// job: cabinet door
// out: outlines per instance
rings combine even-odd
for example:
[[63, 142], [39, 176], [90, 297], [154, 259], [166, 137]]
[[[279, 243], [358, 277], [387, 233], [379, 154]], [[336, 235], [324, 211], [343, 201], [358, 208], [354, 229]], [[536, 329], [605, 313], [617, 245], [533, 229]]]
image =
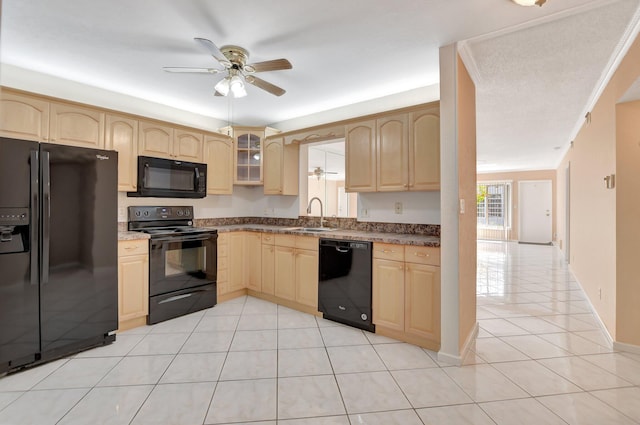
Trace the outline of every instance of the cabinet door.
[[48, 141], [49, 127], [49, 102], [35, 97], [10, 93], [3, 89], [0, 93], [0, 136], [25, 140], [44, 142]]
[[172, 158], [173, 128], [156, 123], [144, 121], [140, 120], [139, 123], [139, 155], [144, 156], [167, 158]]
[[61, 103], [50, 102], [50, 117], [49, 142], [59, 144], [99, 149], [104, 149], [104, 137], [105, 113], [95, 109], [80, 106]]
[[376, 191], [376, 155], [375, 120], [360, 123], [348, 125], [345, 131], [345, 169], [346, 173], [345, 190], [348, 192], [371, 192]]
[[405, 299], [404, 290], [404, 279], [405, 275], [403, 262], [392, 261], [379, 259], [374, 259], [373, 263], [372, 304], [373, 323], [380, 326], [399, 331], [404, 331], [404, 319], [405, 315], [404, 308]]
[[148, 286], [148, 255], [132, 255], [128, 256], [119, 257], [118, 262], [118, 281], [119, 289], [118, 293], [119, 305], [118, 304], [119, 321], [122, 322], [132, 319], [148, 315], [148, 303], [149, 299]]
[[253, 129], [234, 128], [233, 130], [235, 139], [236, 153], [234, 165], [236, 170], [234, 184], [243, 185], [261, 185], [263, 182], [262, 166], [263, 160], [262, 139], [264, 138], [264, 131]]
[[319, 256], [318, 251], [296, 249], [295, 254], [295, 271], [296, 293], [296, 302], [318, 309], [318, 260]]
[[261, 258], [262, 274], [262, 292], [266, 294], [275, 295], [275, 263], [274, 265], [275, 257], [275, 250], [274, 245], [270, 244], [262, 244], [262, 254]]
[[407, 263], [405, 275], [405, 331], [410, 334], [436, 341], [440, 341], [440, 268], [433, 266]]
[[261, 233], [251, 232], [245, 233], [244, 257], [246, 265], [246, 288], [259, 292], [262, 292], [262, 281], [261, 276], [262, 272], [261, 257], [262, 250]]
[[203, 159], [203, 134], [179, 129], [174, 129], [173, 152], [173, 157], [178, 160], [184, 161], [201, 163]]
[[439, 107], [434, 108], [419, 112], [415, 112], [411, 114], [411, 121], [409, 155], [409, 190], [440, 190], [440, 126]]
[[283, 184], [283, 172], [284, 140], [281, 138], [265, 141], [263, 167], [264, 191], [264, 195], [277, 195], [282, 194]]
[[229, 293], [246, 287], [244, 268], [244, 264], [246, 260], [244, 257], [244, 232], [234, 232], [228, 234], [228, 271]]
[[111, 150], [116, 150], [118, 153], [118, 191], [135, 191], [137, 184], [137, 160], [138, 138], [138, 121], [127, 117], [109, 114], [106, 118], [105, 148]]
[[294, 301], [296, 296], [295, 281], [295, 266], [294, 247], [275, 246], [274, 261], [275, 296], [289, 300]]
[[206, 135], [204, 142], [204, 161], [207, 165], [207, 194], [232, 194], [233, 190], [233, 140], [229, 137], [221, 135]]
[[376, 120], [377, 176], [377, 191], [404, 191], [408, 190], [408, 119], [407, 114], [401, 114], [399, 115], [383, 118]]

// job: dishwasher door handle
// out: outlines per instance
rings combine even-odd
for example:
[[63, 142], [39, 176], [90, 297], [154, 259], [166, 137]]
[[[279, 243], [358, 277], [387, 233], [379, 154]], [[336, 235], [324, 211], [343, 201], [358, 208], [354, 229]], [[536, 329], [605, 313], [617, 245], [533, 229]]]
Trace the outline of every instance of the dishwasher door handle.
[[338, 246], [335, 247], [336, 251], [343, 253], [346, 253], [350, 251], [350, 248], [342, 248]]

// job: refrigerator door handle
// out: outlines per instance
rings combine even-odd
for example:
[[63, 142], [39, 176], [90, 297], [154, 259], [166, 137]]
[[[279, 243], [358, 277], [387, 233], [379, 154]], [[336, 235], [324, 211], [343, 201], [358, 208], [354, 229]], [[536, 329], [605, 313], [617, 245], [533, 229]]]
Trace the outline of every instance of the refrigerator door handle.
[[50, 211], [51, 207], [50, 168], [50, 153], [46, 151], [42, 151], [42, 196], [43, 200], [42, 213], [42, 232], [41, 281], [41, 285], [47, 284], [49, 280], [50, 238]]
[[38, 259], [39, 249], [38, 245], [39, 235], [39, 204], [38, 202], [40, 194], [39, 179], [39, 152], [35, 150], [30, 153], [30, 187], [31, 191], [30, 202], [30, 246], [31, 268], [30, 272], [31, 278], [31, 285], [37, 285], [39, 281]]

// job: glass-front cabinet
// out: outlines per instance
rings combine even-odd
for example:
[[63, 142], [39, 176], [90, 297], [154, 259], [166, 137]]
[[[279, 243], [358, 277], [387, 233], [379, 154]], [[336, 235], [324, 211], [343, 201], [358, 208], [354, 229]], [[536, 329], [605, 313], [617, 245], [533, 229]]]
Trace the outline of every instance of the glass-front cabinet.
[[223, 133], [231, 135], [235, 139], [234, 174], [234, 185], [263, 185], [263, 146], [264, 138], [278, 132], [279, 131], [266, 127], [228, 127], [221, 130]]

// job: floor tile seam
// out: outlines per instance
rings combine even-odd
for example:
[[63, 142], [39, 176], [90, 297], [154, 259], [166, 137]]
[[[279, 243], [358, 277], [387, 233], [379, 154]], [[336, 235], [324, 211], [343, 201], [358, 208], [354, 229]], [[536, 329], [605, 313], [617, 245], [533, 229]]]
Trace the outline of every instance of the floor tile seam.
[[[530, 334], [528, 335], [511, 335], [498, 337], [501, 341], [507, 344], [511, 347], [519, 351], [528, 358], [532, 360], [537, 360], [551, 358], [556, 358], [575, 357], [576, 355], [572, 353], [567, 350], [563, 349], [540, 337], [539, 335]], [[550, 344], [566, 352], [568, 355], [557, 355], [559, 356], [554, 355], [550, 357], [543, 357], [535, 358], [529, 355], [523, 351], [507, 341], [504, 341], [503, 338], [517, 337], [520, 336], [533, 336], [538, 338], [545, 342]]]
[[[593, 357], [598, 356], [604, 354], [614, 354], [612, 353], [597, 353], [595, 354], [591, 354], [577, 355], [577, 357], [581, 358], [581, 359], [586, 361], [590, 364], [623, 380], [627, 382], [628, 382], [634, 386], [637, 386], [638, 384], [628, 381], [624, 376], [620, 376], [619, 374], [601, 366], [600, 365], [589, 360], [588, 357]], [[640, 365], [638, 365], [638, 368], [640, 368]]]
[[[582, 390], [581, 392], [585, 392], [601, 390], [610, 389], [623, 388], [627, 388], [632, 387], [636, 385], [627, 381], [612, 373], [589, 362], [589, 364], [596, 367], [607, 374], [612, 375], [616, 378], [621, 379], [630, 385], [613, 386], [613, 387], [608, 386], [605, 388], [601, 388], [589, 390], [582, 385], [578, 384], [572, 377], [564, 376], [547, 366], [543, 363], [537, 360], [554, 360], [558, 358], [552, 358], [550, 359], [540, 359], [536, 360], [543, 366], [548, 369], [552, 372], [568, 381]], [[570, 357], [574, 357], [579, 358], [580, 356], [575, 355], [573, 356], [567, 356]]]
[[[587, 391], [588, 395], [589, 394], [601, 402], [612, 408], [635, 423], [639, 423], [637, 420], [631, 417], [623, 412], [615, 406], [600, 398], [593, 394], [595, 392], [604, 391], [608, 391], [612, 390], [621, 389], [622, 388], [612, 388], [610, 389], [606, 389]], [[623, 388], [627, 388], [629, 387], [625, 387]], [[638, 386], [635, 387], [638, 388]]]
[[60, 423], [64, 417], [65, 417], [82, 401], [93, 389], [94, 388], [90, 388], [84, 393], [82, 397], [78, 400], [69, 408], [67, 410], [56, 422], [56, 424]]
[[493, 421], [497, 424], [497, 423], [487, 410], [484, 409], [482, 405], [487, 404], [500, 402], [507, 401], [522, 400], [526, 400], [531, 399], [536, 401], [541, 407], [545, 409], [554, 416], [564, 424], [571, 425], [562, 418], [555, 412], [549, 408], [544, 404], [540, 401], [536, 399], [538, 398], [533, 396], [528, 398], [514, 399], [496, 401], [492, 401], [477, 403], [478, 407]]
[[324, 335], [322, 332], [317, 319], [316, 320], [316, 324], [317, 322], [320, 335], [327, 358], [331, 369], [331, 373], [340, 397], [341, 403], [348, 421], [351, 425], [351, 422], [342, 390], [339, 384], [333, 363], [329, 354]]
[[[589, 391], [566, 393], [567, 394], [548, 395], [537, 397], [535, 398], [538, 399], [574, 394], [587, 394], [595, 399], [600, 402], [611, 408], [623, 416], [627, 418], [632, 422], [638, 424], [639, 422], [622, 412], [612, 405], [608, 404], [608, 403], [592, 394], [592, 392], [599, 391], [604, 391], [611, 390], [609, 388], [605, 389], [602, 389]], [[538, 400], [538, 401], [546, 407], [542, 401]], [[611, 389], [617, 389], [616, 387]], [[554, 413], [556, 412], [551, 411]]]
[[[35, 387], [46, 379], [65, 365], [71, 360], [71, 357], [63, 357], [63, 358], [55, 361], [65, 360], [58, 367], [50, 371], [47, 375], [43, 377], [28, 388], [24, 392], [32, 391]], [[7, 377], [29, 371], [42, 365], [35, 365], [37, 366], [32, 366], [15, 371], [13, 374], [6, 375]]]

